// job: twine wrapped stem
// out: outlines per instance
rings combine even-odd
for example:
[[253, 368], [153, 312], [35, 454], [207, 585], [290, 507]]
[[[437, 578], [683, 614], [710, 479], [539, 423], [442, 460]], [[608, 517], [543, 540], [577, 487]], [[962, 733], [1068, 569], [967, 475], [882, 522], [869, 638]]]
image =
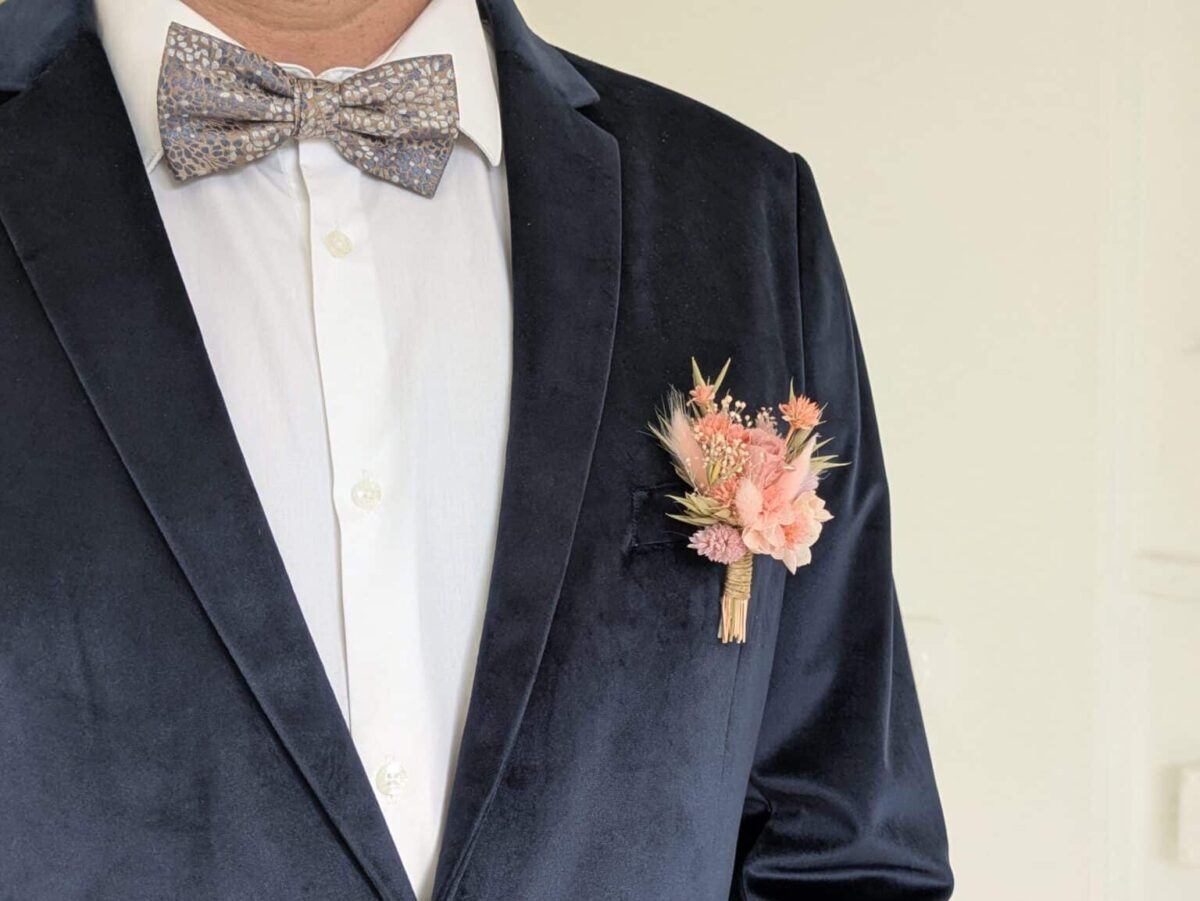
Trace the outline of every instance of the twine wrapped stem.
[[725, 643], [733, 642], [744, 643], [746, 639], [747, 619], [753, 568], [753, 554], [748, 552], [740, 558], [726, 567], [724, 586], [721, 601], [721, 616], [718, 634], [719, 640]]

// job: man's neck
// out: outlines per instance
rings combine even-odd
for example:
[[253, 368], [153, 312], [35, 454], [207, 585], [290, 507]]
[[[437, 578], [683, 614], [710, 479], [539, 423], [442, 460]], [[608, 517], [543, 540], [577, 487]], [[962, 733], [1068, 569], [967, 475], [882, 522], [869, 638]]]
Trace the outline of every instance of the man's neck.
[[319, 3], [308, 0], [185, 0], [186, 4], [244, 46], [273, 60], [303, 65], [315, 74], [336, 66], [364, 67], [371, 63], [401, 36], [431, 0], [325, 0]]

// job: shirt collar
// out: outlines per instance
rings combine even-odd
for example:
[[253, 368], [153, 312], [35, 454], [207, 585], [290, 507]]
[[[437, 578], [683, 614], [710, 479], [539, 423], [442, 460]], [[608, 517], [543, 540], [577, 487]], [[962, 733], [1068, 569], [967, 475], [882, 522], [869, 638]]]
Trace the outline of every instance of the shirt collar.
[[[168, 25], [174, 21], [233, 43], [238, 43], [180, 0], [95, 0], [98, 30], [133, 127], [145, 168], [151, 171], [163, 156], [157, 118], [157, 82]], [[433, 0], [394, 44], [366, 68], [399, 58], [447, 52], [453, 56], [459, 107], [459, 130], [474, 142], [493, 167], [500, 162], [502, 143], [496, 72], [492, 51], [474, 0]], [[318, 77], [339, 80], [361, 70], [353, 67], [337, 67], [318, 73]], [[294, 74], [312, 76], [308, 69], [282, 61], [278, 62]]]

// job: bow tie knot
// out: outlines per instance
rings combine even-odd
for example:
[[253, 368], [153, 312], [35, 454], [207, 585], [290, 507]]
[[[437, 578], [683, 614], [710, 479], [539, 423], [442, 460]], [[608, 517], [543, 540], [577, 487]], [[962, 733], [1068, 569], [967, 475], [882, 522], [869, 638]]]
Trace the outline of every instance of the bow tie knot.
[[355, 73], [339, 82], [293, 75], [263, 56], [174, 22], [169, 29], [158, 86], [159, 125], [166, 160], [177, 179], [186, 180], [250, 162], [268, 154], [287, 139], [327, 138], [345, 158], [363, 171], [426, 196], [433, 196], [458, 134], [458, 107], [453, 62], [449, 55], [433, 55], [397, 60]]
[[299, 138], [332, 137], [342, 125], [340, 115], [343, 105], [341, 84], [313, 78], [297, 78], [294, 93], [292, 136]]

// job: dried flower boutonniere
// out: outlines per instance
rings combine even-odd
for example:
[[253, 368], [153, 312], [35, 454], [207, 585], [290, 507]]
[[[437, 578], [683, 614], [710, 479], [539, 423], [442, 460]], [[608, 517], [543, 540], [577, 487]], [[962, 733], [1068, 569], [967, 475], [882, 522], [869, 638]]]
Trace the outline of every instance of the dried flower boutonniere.
[[778, 416], [766, 406], [749, 416], [744, 401], [735, 400], [728, 392], [718, 400], [718, 394], [729, 367], [728, 360], [714, 381], [705, 379], [693, 358], [693, 387], [687, 396], [672, 387], [652, 433], [670, 454], [676, 471], [690, 489], [682, 496], [670, 496], [683, 510], [668, 516], [698, 528], [688, 545], [710, 560], [726, 565], [718, 638], [723, 642], [745, 642], [754, 554], [767, 554], [783, 562], [790, 573], [811, 561], [811, 547], [820, 535], [822, 523], [834, 518], [816, 492], [821, 471], [849, 464], [834, 462], [834, 455], [817, 457], [813, 453], [822, 446], [815, 429], [825, 408], [790, 389], [788, 401], [777, 406], [787, 432], [781, 432]]

